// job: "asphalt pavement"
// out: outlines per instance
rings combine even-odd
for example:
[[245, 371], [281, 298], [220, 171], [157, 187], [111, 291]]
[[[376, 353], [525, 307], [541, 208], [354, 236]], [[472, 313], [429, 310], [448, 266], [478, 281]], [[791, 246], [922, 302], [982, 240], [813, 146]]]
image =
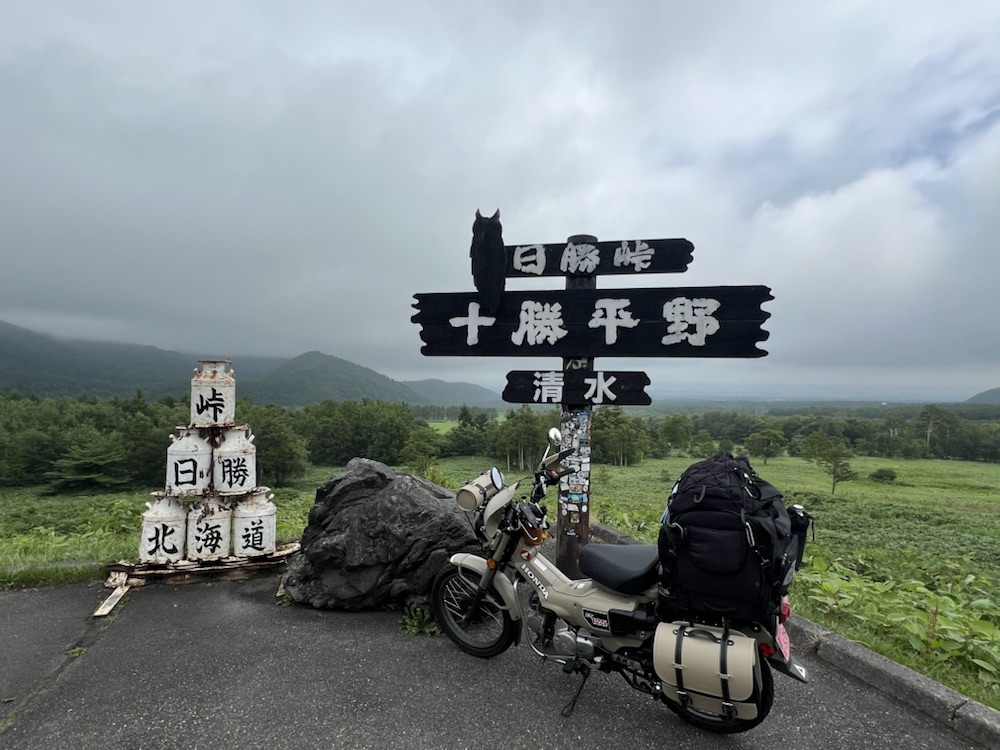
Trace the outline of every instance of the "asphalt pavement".
[[561, 716], [582, 679], [540, 660], [523, 644], [487, 661], [462, 654], [447, 638], [407, 634], [399, 623], [400, 613], [385, 611], [350, 613], [280, 605], [278, 573], [253, 579], [172, 586], [158, 583], [131, 590], [105, 619], [91, 616], [111, 591], [96, 583], [0, 593], [0, 749], [64, 748], [141, 750], [258, 747], [297, 748], [544, 748], [550, 750], [620, 747], [681, 750], [709, 748], [832, 750], [876, 749], [945, 750], [1000, 748], [1000, 727], [996, 713], [941, 688], [941, 695], [909, 673], [801, 620], [792, 630], [793, 645], [812, 676], [808, 685], [777, 675], [774, 711], [762, 725], [744, 734], [719, 737], [691, 728], [662, 705], [629, 688], [618, 675], [592, 674], [569, 718]]

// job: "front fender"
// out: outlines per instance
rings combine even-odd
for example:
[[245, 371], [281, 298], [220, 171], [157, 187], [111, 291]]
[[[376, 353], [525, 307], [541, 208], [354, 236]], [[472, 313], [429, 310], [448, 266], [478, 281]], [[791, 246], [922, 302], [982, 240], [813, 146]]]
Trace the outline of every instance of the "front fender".
[[[520, 608], [512, 582], [506, 575], [499, 573], [493, 579], [493, 586], [500, 595], [509, 613], [512, 620], [517, 621], [521, 618]], [[480, 556], [469, 553], [456, 553], [450, 557], [450, 563], [461, 569], [473, 571], [481, 576], [488, 570], [487, 561]]]

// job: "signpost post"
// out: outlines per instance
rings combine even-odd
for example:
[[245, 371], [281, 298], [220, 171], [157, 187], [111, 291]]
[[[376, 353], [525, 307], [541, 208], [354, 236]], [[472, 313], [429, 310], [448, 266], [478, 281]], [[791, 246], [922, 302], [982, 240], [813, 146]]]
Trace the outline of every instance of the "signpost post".
[[[592, 407], [585, 398], [574, 398], [572, 393], [564, 392], [560, 425], [565, 445], [567, 441], [575, 450], [571, 457], [579, 462], [575, 473], [563, 479], [559, 489], [556, 535], [557, 566], [570, 578], [581, 578], [578, 563], [580, 549], [589, 542], [590, 478], [590, 458], [592, 415]], [[595, 269], [600, 265], [597, 237], [589, 235], [574, 235], [567, 238], [567, 248], [576, 248], [571, 258], [559, 264], [569, 270], [580, 258], [592, 258], [594, 251], [598, 253]], [[579, 375], [594, 377], [594, 360], [589, 351], [581, 351], [563, 359], [563, 372]], [[597, 277], [591, 275], [567, 275], [565, 285], [566, 291], [571, 294], [582, 291], [596, 291]], [[627, 247], [629, 243], [622, 243], [622, 247]]]
[[[647, 405], [652, 402], [643, 389], [650, 381], [645, 372], [595, 371], [595, 357], [673, 357], [756, 358], [768, 354], [756, 345], [769, 337], [761, 326], [771, 315], [760, 307], [772, 298], [769, 287], [753, 286], [597, 289], [597, 275], [624, 274], [684, 273], [693, 258], [693, 245], [686, 239], [599, 241], [591, 235], [572, 235], [565, 243], [503, 246], [498, 212], [488, 220], [477, 214], [470, 253], [477, 292], [416, 294], [416, 313], [411, 320], [420, 325], [424, 356], [560, 356], [563, 369], [509, 371], [503, 400], [514, 403], [561, 404], [563, 446], [576, 449], [566, 462], [579, 468], [562, 482], [557, 519], [557, 564], [569, 577], [579, 577], [578, 553], [589, 537], [591, 433], [592, 409], [602, 404]], [[564, 276], [565, 290], [507, 291], [506, 278]]]

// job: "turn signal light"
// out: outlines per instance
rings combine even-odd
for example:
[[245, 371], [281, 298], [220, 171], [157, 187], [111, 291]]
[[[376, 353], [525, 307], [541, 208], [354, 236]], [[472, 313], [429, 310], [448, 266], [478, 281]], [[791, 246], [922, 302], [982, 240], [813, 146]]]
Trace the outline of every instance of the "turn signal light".
[[789, 599], [787, 595], [782, 598], [780, 616], [780, 622], [783, 623], [787, 620], [791, 613], [791, 609]]

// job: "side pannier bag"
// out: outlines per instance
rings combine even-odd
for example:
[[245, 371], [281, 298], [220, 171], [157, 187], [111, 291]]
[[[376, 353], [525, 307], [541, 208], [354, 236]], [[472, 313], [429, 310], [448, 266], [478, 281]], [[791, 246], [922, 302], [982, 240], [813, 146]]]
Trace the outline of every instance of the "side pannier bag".
[[665, 697], [675, 703], [730, 719], [750, 720], [756, 718], [760, 710], [761, 692], [761, 675], [755, 640], [738, 631], [679, 621], [658, 624], [654, 637], [654, 670], [661, 681]]

